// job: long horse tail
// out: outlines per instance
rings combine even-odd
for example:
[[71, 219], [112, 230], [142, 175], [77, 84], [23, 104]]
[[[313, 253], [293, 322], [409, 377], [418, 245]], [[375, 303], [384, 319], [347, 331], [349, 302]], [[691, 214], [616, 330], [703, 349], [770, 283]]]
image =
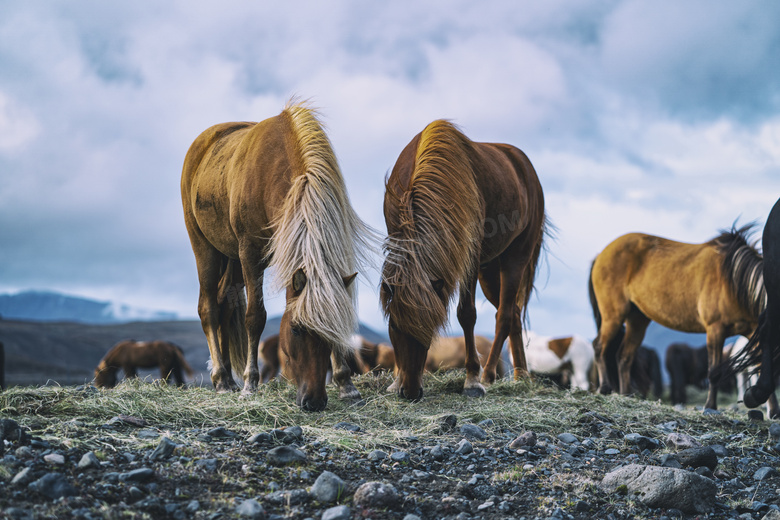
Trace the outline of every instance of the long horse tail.
[[[542, 225], [539, 226], [540, 236], [534, 242], [534, 247], [528, 267], [524, 272], [520, 282], [520, 290], [518, 293], [517, 303], [521, 310], [523, 323], [527, 323], [527, 314], [528, 306], [535, 284], [536, 272], [541, 254], [545, 249], [544, 236], [551, 237], [550, 227], [554, 227], [549, 221], [546, 215], [543, 215]], [[535, 227], [532, 223], [530, 229]]]
[[175, 345], [175, 351], [174, 356], [176, 361], [179, 365], [186, 373], [190, 377], [194, 377], [194, 371], [186, 360], [182, 350], [179, 346]]
[[239, 261], [229, 259], [220, 280], [217, 299], [220, 311], [220, 316], [218, 328], [218, 338], [225, 337], [223, 327], [227, 327], [228, 348], [230, 359], [231, 368], [234, 373], [241, 375], [247, 363], [249, 352], [249, 344], [245, 320], [247, 305], [243, 288], [243, 277]]

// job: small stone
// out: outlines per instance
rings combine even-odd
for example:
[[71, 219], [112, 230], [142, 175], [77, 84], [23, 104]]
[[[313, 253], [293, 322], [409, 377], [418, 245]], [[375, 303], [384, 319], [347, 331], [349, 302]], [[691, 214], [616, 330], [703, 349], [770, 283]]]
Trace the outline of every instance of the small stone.
[[678, 461], [684, 466], [690, 466], [694, 468], [705, 466], [712, 470], [714, 470], [718, 463], [717, 456], [714, 450], [710, 447], [696, 447], [682, 450], [676, 454]]
[[39, 479], [29, 484], [28, 488], [52, 499], [57, 499], [68, 496], [73, 496], [77, 494], [77, 490], [70, 484], [64, 475], [57, 473], [48, 473]]
[[353, 498], [354, 504], [359, 507], [376, 509], [385, 508], [393, 509], [397, 506], [400, 499], [395, 487], [391, 485], [378, 482], [368, 482], [361, 485], [355, 492]]
[[771, 438], [775, 441], [780, 441], [780, 423], [776, 422], [772, 422], [769, 427], [769, 434]]
[[402, 463], [407, 462], [411, 459], [408, 453], [404, 451], [395, 451], [390, 454], [390, 459], [395, 462], [400, 462]]
[[177, 445], [167, 437], [162, 437], [159, 444], [150, 456], [150, 459], [155, 461], [158, 460], [162, 460], [166, 459], [172, 455]]
[[339, 422], [334, 425], [334, 429], [346, 430], [347, 431], [354, 432], [358, 432], [361, 430], [360, 426], [351, 423], [345, 422]]
[[620, 454], [620, 450], [614, 448], [610, 448], [606, 450], [605, 450], [604, 454], [608, 456], [613, 456], [618, 455]]
[[466, 437], [476, 439], [481, 441], [486, 439], [487, 435], [485, 431], [477, 425], [471, 424], [463, 424], [460, 428], [460, 433]]
[[270, 433], [266, 432], [262, 432], [255, 434], [246, 441], [251, 444], [263, 444], [272, 442], [273, 438]]
[[56, 453], [51, 453], [44, 456], [44, 461], [51, 465], [65, 465], [65, 458], [62, 454]]
[[368, 455], [368, 459], [373, 462], [377, 462], [386, 459], [388, 455], [387, 453], [381, 450], [376, 449], [376, 450], [371, 451]]
[[493, 507], [496, 505], [493, 501], [488, 501], [481, 504], [477, 507], [477, 510], [480, 511], [480, 512]]
[[752, 410], [748, 410], [747, 414], [750, 421], [756, 422], [760, 422], [764, 421], [764, 415], [762, 411], [761, 410], [751, 409]]
[[557, 438], [563, 443], [566, 444], [574, 444], [579, 443], [579, 441], [575, 435], [568, 433], [560, 433]]
[[160, 437], [160, 433], [156, 432], [158, 431], [145, 429], [138, 432], [138, 437], [142, 439], [155, 439], [159, 437]]
[[412, 475], [416, 480], [421, 481], [426, 481], [430, 479], [430, 474], [424, 471], [416, 469], [412, 470]]
[[235, 510], [236, 514], [241, 517], [256, 518], [262, 517], [265, 513], [264, 509], [258, 501], [254, 499], [247, 499], [237, 506]]
[[491, 419], [486, 419], [479, 422], [478, 425], [484, 429], [485, 428], [492, 428], [495, 424], [493, 420]]
[[429, 452], [430, 456], [436, 461], [440, 461], [444, 459], [444, 453], [442, 448], [441, 445], [436, 445], [431, 448]]
[[270, 432], [271, 437], [276, 440], [287, 444], [290, 443], [301, 441], [303, 437], [303, 429], [299, 426], [293, 426], [280, 429], [275, 429]]
[[463, 439], [457, 444], [455, 452], [460, 455], [466, 455], [473, 452], [473, 446], [467, 439]]
[[329, 471], [325, 471], [319, 475], [311, 489], [311, 494], [319, 501], [323, 503], [331, 503], [337, 501], [344, 493], [346, 486], [344, 481], [335, 474]]
[[233, 438], [238, 436], [238, 434], [234, 432], [230, 431], [223, 427], [217, 427], [208, 431], [207, 435], [213, 438]]
[[627, 444], [636, 446], [642, 451], [646, 449], [653, 450], [659, 449], [661, 447], [661, 443], [654, 439], [635, 433], [629, 433], [624, 436], [624, 440]]
[[24, 468], [16, 474], [13, 478], [11, 482], [14, 485], [19, 485], [21, 486], [29, 484], [33, 479], [33, 472], [32, 468], [28, 466]]
[[403, 520], [422, 520], [419, 516], [410, 513], [405, 516], [404, 516]]
[[300, 450], [286, 445], [284, 446], [279, 446], [268, 451], [267, 454], [267, 459], [268, 463], [277, 466], [283, 466], [295, 463], [301, 463], [306, 461], [308, 457]]
[[142, 490], [135, 486], [131, 486], [128, 491], [128, 492], [130, 496], [133, 501], [137, 501], [143, 498], [144, 498], [145, 494]]
[[537, 437], [535, 433], [531, 431], [528, 431], [515, 438], [509, 445], [509, 449], [516, 449], [522, 447], [531, 447], [535, 446], [537, 441]]
[[778, 474], [777, 470], [771, 467], [762, 467], [756, 471], [753, 475], [753, 479], [757, 481], [761, 481], [767, 478], [777, 476]]
[[339, 505], [341, 506], [332, 507], [324, 511], [321, 517], [321, 520], [350, 520], [352, 515], [349, 506]]
[[185, 509], [186, 512], [191, 514], [195, 513], [200, 510], [200, 504], [198, 500], [192, 500], [186, 505]]
[[79, 462], [77, 468], [83, 470], [93, 468], [97, 468], [101, 467], [100, 461], [97, 457], [94, 452], [90, 451], [83, 455]]
[[679, 450], [684, 449], [699, 447], [701, 447], [701, 445], [696, 439], [689, 435], [675, 432], [668, 435], [666, 439], [666, 444], [670, 447], [672, 447]]
[[127, 472], [119, 474], [118, 479], [123, 482], [138, 482], [142, 483], [150, 480], [155, 477], [155, 472], [150, 468], [139, 468], [134, 470]]

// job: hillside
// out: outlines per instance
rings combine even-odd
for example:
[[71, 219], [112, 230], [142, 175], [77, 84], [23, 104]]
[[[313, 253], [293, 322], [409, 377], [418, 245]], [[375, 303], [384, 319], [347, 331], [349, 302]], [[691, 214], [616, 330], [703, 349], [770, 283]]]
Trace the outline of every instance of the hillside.
[[[0, 320], [0, 341], [4, 343], [6, 358], [6, 381], [8, 385], [41, 385], [50, 380], [62, 385], [81, 384], [92, 379], [94, 369], [107, 351], [116, 343], [125, 339], [133, 339], [141, 341], [159, 339], [170, 341], [182, 347], [186, 358], [197, 374], [194, 380], [210, 386], [210, 379], [206, 369], [209, 353], [205, 338], [199, 321], [150, 321], [100, 325], [66, 322], [39, 322], [8, 320]], [[370, 341], [387, 341], [383, 336], [362, 324], [359, 331]], [[276, 317], [268, 320], [263, 337], [278, 333], [281, 318]], [[141, 376], [153, 373], [153, 371], [140, 371]]]

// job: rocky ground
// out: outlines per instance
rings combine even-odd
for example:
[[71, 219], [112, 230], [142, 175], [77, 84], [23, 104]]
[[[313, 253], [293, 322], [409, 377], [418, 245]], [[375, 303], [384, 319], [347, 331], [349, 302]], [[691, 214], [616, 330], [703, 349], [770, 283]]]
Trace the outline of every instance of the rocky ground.
[[[780, 464], [775, 446], [780, 439], [780, 424], [735, 414], [678, 413], [666, 405], [655, 421], [640, 421], [621, 413], [580, 407], [564, 428], [509, 429], [500, 413], [476, 422], [457, 414], [439, 414], [425, 431], [404, 437], [385, 448], [365, 442], [378, 434], [354, 422], [312, 423], [276, 429], [230, 428], [205, 424], [199, 428], [176, 428], [123, 414], [101, 423], [72, 418], [55, 424], [9, 406], [1, 409], [3, 452], [0, 462], [0, 506], [3, 518], [26, 519], [66, 518], [87, 519], [107, 518], [200, 519], [254, 518], [317, 519], [439, 519], [550, 518], [554, 519], [705, 518], [747, 519], [780, 518]], [[98, 391], [89, 387], [76, 391], [87, 395]]]

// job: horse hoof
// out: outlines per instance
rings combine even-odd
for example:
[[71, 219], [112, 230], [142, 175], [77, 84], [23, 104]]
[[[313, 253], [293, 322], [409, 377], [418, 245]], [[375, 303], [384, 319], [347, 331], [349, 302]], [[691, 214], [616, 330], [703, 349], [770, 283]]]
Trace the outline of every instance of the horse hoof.
[[255, 392], [256, 391], [250, 390], [245, 389], [243, 390], [242, 390], [239, 396], [239, 399], [242, 400], [251, 398]]
[[360, 393], [353, 385], [349, 385], [344, 387], [339, 390], [339, 398], [343, 400], [357, 400], [362, 398]]
[[[484, 372], [481, 378], [481, 382], [484, 384], [488, 384], [489, 385], [494, 383], [496, 379], [496, 377], [495, 373], [491, 374]], [[483, 396], [484, 394], [484, 387], [483, 389]]]
[[743, 404], [748, 408], [755, 408], [766, 402], [768, 398], [768, 395], [765, 397], [761, 395], [761, 391], [756, 387], [754, 386], [749, 388], [744, 392], [743, 399]]
[[481, 385], [480, 385], [463, 389], [463, 395], [475, 398], [484, 397], [486, 393], [485, 388]]

